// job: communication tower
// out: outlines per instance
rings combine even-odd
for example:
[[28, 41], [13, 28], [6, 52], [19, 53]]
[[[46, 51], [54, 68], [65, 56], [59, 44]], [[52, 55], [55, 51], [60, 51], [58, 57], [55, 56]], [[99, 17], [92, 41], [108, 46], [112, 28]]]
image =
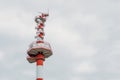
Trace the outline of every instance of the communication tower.
[[44, 23], [46, 22], [46, 18], [50, 15], [45, 13], [39, 13], [41, 14], [35, 17], [35, 21], [37, 25], [38, 26], [34, 28], [38, 31], [36, 31], [36, 36], [35, 37], [37, 40], [31, 43], [28, 50], [27, 51], [27, 55], [28, 53], [27, 59], [29, 63], [35, 63], [36, 61], [36, 67], [37, 65], [36, 70], [36, 71], [37, 77], [36, 75], [36, 80], [43, 80], [42, 75], [43, 74], [42, 71], [43, 63], [45, 60], [45, 58], [47, 58], [51, 56], [52, 54], [52, 52], [51, 47], [49, 43], [44, 41], [44, 35], [45, 37], [44, 28], [45, 24]]

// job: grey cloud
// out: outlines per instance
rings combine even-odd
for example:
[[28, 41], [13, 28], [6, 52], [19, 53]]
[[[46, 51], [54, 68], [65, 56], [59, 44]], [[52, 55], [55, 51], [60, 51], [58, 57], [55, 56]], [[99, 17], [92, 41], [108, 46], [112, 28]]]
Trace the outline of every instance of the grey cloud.
[[[44, 75], [46, 80], [57, 80], [68, 80], [66, 79], [73, 80], [118, 80], [120, 79], [119, 75], [120, 73], [119, 66], [120, 68], [119, 61], [120, 44], [119, 31], [120, 31], [119, 24], [120, 17], [119, 16], [120, 2], [116, 0], [117, 1], [109, 0], [100, 0], [102, 1], [94, 0], [90, 0], [92, 1], [86, 0], [74, 0], [68, 1], [60, 0], [44, 1], [46, 0], [40, 1], [34, 1], [26, 0], [22, 1], [18, 0], [6, 1], [5, 0], [0, 3], [1, 8], [0, 8], [3, 12], [4, 9], [7, 10], [13, 9], [11, 10], [15, 11], [19, 11], [17, 12], [23, 11], [20, 13], [25, 13], [29, 15], [29, 16], [26, 17], [33, 16], [36, 12], [38, 12], [44, 8], [49, 8], [51, 14], [49, 19], [47, 20], [50, 20], [46, 25], [46, 40], [50, 40], [47, 42], [50, 42], [53, 49], [54, 55], [48, 59], [46, 59], [44, 69], [45, 69], [45, 73]], [[5, 59], [1, 62], [2, 66], [0, 66], [1, 70], [0, 77], [4, 80], [13, 79], [17, 79], [17, 80], [21, 79], [25, 80], [28, 79], [30, 80], [35, 79], [35, 64], [28, 64], [25, 58], [26, 56], [26, 51], [28, 46], [30, 42], [32, 42], [34, 35], [29, 35], [25, 34], [26, 38], [16, 37], [14, 34], [12, 37], [5, 34], [6, 31], [4, 31], [0, 33], [1, 38], [0, 47], [3, 52], [5, 52], [6, 57], [4, 57]], [[86, 72], [83, 73], [74, 71], [74, 66], [76, 66], [86, 61], [92, 63], [96, 69], [96, 70], [97, 71], [88, 73]], [[68, 33], [76, 33], [72, 36], [79, 35], [82, 40], [79, 40], [74, 43], [70, 46], [69, 42], [67, 42], [67, 40], [71, 40], [72, 37], [62, 37], [64, 34], [61, 35], [60, 33], [55, 31], [56, 30], [58, 26], [63, 26], [60, 28], [65, 29], [63, 28], [67, 29]], [[92, 49], [91, 47], [95, 48], [96, 50], [95, 54], [91, 56], [86, 56], [90, 53], [88, 52], [85, 54], [87, 55], [82, 57], [80, 56], [77, 57], [72, 55], [82, 54], [81, 53], [81, 48], [73, 49], [75, 48], [71, 46], [81, 46], [81, 42], [83, 43], [82, 44], [86, 50], [86, 52], [89, 45], [91, 50]], [[26, 22], [32, 20], [33, 22], [32, 18], [26, 18], [25, 14], [21, 14], [22, 17], [16, 17], [20, 19], [21, 23], [22, 24], [26, 24], [27, 27], [32, 22]], [[69, 34], [65, 33], [65, 35], [66, 36], [70, 36]], [[4, 63], [9, 63], [7, 64], [11, 66], [8, 66]], [[26, 19], [23, 22], [22, 19]], [[35, 29], [32, 26], [31, 29]], [[65, 38], [62, 41], [61, 38]], [[33, 33], [30, 29], [31, 34]], [[31, 71], [29, 72], [27, 74], [27, 71]], [[47, 28], [48, 27], [53, 27], [51, 28]], [[53, 29], [54, 30], [49, 30], [49, 29]], [[61, 44], [61, 43], [65, 43], [66, 44]], [[65, 32], [66, 30], [62, 31]], [[49, 23], [51, 22], [52, 24]], [[56, 23], [58, 24], [53, 24]]]

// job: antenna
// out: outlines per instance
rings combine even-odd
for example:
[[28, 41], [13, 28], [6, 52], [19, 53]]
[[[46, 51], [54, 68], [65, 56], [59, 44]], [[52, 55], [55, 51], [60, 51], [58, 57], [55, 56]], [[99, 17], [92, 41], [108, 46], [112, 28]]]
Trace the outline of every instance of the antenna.
[[40, 15], [36, 16], [35, 19], [36, 24], [37, 22], [37, 27], [34, 29], [38, 30], [36, 32], [36, 37], [35, 35], [36, 41], [32, 42], [30, 45], [28, 50], [27, 51], [28, 56], [27, 59], [29, 63], [35, 63], [36, 61], [37, 70], [36, 71], [37, 75], [36, 76], [36, 80], [43, 80], [42, 75], [41, 77], [42, 72], [43, 62], [44, 62], [46, 58], [50, 57], [52, 55], [52, 51], [51, 47], [49, 43], [44, 41], [44, 35], [45, 37], [44, 28], [45, 26], [44, 25], [46, 21], [46, 20], [49, 15], [48, 13], [44, 13], [40, 12]]

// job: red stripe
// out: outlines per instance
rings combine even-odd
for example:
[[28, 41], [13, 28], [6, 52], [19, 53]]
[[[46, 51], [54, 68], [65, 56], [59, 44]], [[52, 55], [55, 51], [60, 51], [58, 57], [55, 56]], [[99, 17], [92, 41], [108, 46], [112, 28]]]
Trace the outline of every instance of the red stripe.
[[44, 43], [44, 42], [39, 40], [39, 41], [36, 42], [38, 43]]
[[41, 60], [37, 60], [37, 65], [43, 65], [43, 60], [39, 59]]
[[44, 59], [44, 55], [40, 54], [38, 55], [37, 56], [37, 62], [36, 60], [37, 67], [39, 65], [43, 65]]
[[43, 33], [40, 33], [38, 36], [41, 38], [43, 38]]
[[35, 80], [43, 80], [43, 78], [38, 78]]
[[43, 28], [44, 26], [43, 22], [42, 24], [41, 22], [38, 27], [39, 28]]

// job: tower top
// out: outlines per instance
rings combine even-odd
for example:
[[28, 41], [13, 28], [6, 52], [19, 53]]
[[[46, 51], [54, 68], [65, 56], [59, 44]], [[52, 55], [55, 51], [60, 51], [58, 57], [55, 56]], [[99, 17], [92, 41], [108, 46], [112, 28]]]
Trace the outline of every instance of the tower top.
[[44, 25], [46, 21], [46, 18], [50, 15], [46, 13], [39, 13], [41, 14], [35, 17], [35, 21], [37, 24], [37, 28], [36, 26], [37, 31], [36, 34], [38, 34], [34, 37], [37, 38], [37, 42], [42, 42], [44, 38], [45, 33], [44, 32]]
[[48, 42], [44, 42], [44, 37], [45, 35], [44, 30], [46, 19], [49, 15], [50, 14], [44, 13], [39, 13], [41, 14], [35, 17], [35, 22], [37, 23], [37, 27], [34, 28], [38, 31], [36, 31], [36, 36], [35, 37], [37, 40], [31, 43], [27, 52], [28, 55], [27, 60], [31, 63], [32, 63], [36, 62], [37, 58], [36, 56], [40, 54], [43, 54], [45, 58], [47, 58], [52, 55], [52, 52], [50, 44]]

